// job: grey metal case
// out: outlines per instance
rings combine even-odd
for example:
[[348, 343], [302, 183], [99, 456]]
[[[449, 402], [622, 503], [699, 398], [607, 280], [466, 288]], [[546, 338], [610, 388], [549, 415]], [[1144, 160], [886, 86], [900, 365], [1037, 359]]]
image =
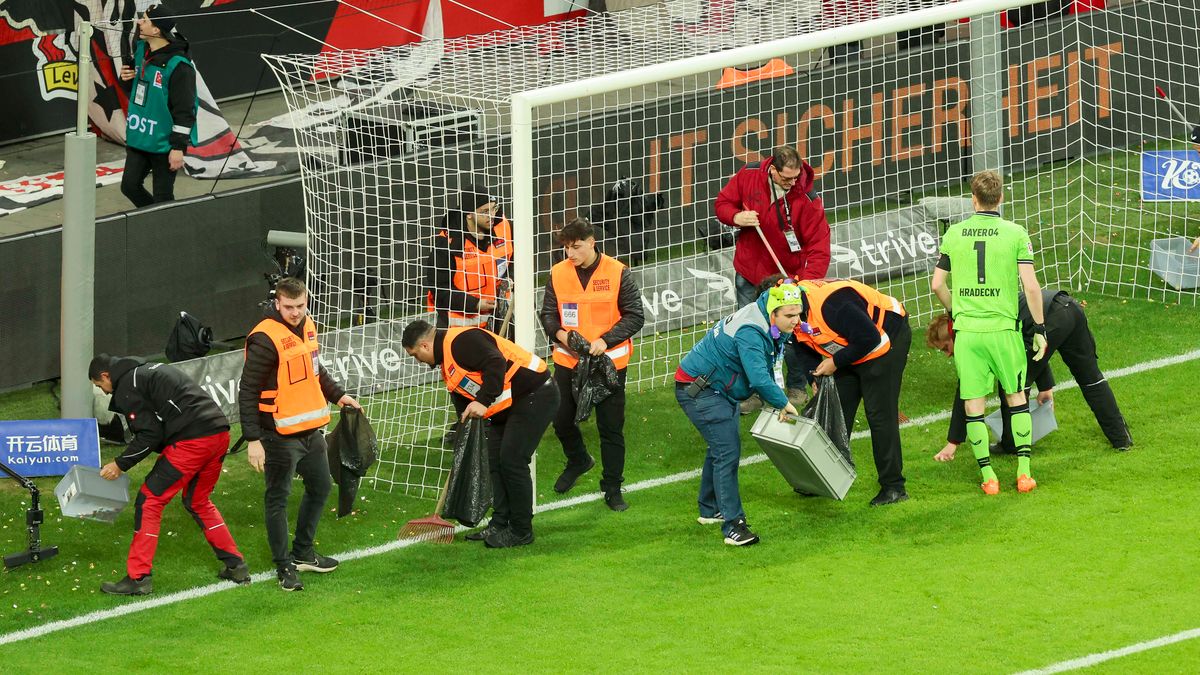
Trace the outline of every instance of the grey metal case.
[[782, 475], [793, 488], [807, 493], [843, 500], [856, 478], [856, 471], [842, 456], [823, 430], [811, 419], [800, 417], [790, 417], [784, 422], [778, 421], [778, 411], [766, 409], [760, 413], [751, 430], [753, 436]]

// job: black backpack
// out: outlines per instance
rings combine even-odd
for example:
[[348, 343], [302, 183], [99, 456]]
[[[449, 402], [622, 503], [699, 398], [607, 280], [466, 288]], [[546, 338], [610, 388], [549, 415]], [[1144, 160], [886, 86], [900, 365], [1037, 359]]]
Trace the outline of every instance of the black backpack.
[[181, 311], [178, 319], [168, 339], [165, 352], [166, 356], [170, 362], [177, 362], [205, 356], [211, 349], [213, 341], [213, 330], [209, 327], [203, 326], [199, 320], [185, 311]]

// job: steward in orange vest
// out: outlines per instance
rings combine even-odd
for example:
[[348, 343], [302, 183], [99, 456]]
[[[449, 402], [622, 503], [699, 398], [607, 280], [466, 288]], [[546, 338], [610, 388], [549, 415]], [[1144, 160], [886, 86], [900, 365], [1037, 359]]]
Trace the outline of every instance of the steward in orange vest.
[[[315, 531], [332, 485], [322, 427], [329, 422], [329, 403], [334, 402], [341, 406], [361, 407], [321, 365], [315, 324], [307, 314], [308, 290], [299, 279], [287, 278], [277, 282], [275, 302], [247, 337], [243, 372], [239, 392], [239, 409], [242, 432], [248, 442], [248, 459], [253, 469], [265, 472], [265, 503], [267, 535], [281, 588], [288, 591], [303, 589], [297, 571], [330, 572], [339, 562], [317, 553], [314, 548]], [[293, 540], [289, 549], [288, 501], [294, 476], [299, 472], [305, 487]]]
[[798, 283], [804, 291], [802, 321], [795, 330], [796, 352], [802, 367], [818, 376], [834, 376], [847, 426], [851, 430], [860, 402], [865, 407], [880, 490], [871, 501], [872, 506], [891, 504], [907, 499], [898, 421], [901, 384], [912, 337], [907, 314], [899, 301], [860, 282], [845, 280], [806, 280]]
[[463, 326], [486, 327], [494, 315], [498, 301], [506, 299], [507, 293], [503, 291], [501, 281], [507, 277], [512, 257], [512, 236], [510, 222], [498, 216], [498, 204], [483, 190], [467, 185], [462, 192], [457, 209], [447, 212], [427, 257], [425, 273], [427, 288], [426, 298], [429, 311], [436, 312], [439, 327], [458, 327]]
[[[604, 374], [597, 374], [592, 360], [610, 358], [617, 371], [618, 389], [603, 388], [609, 394], [595, 402], [603, 471], [600, 487], [610, 508], [619, 512], [628, 508], [621, 494], [625, 459], [624, 420], [626, 370], [633, 351], [632, 337], [644, 326], [644, 312], [641, 294], [628, 267], [597, 250], [593, 226], [588, 221], [577, 218], [566, 225], [558, 235], [567, 259], [554, 265], [545, 291], [540, 317], [545, 331], [553, 347], [553, 359], [561, 403], [553, 426], [563, 448], [567, 464], [553, 487], [560, 493], [569, 492], [580, 476], [592, 468], [595, 462], [586, 449], [578, 423], [587, 417], [589, 410], [579, 410], [579, 396], [588, 388], [598, 391], [594, 380]], [[582, 336], [575, 347], [585, 343], [589, 346], [586, 354], [577, 354], [570, 346], [569, 336], [572, 331]], [[581, 357], [590, 363], [578, 368]]]
[[425, 321], [417, 320], [405, 327], [401, 341], [407, 353], [422, 363], [439, 368], [461, 420], [485, 417], [493, 500], [493, 515], [487, 528], [467, 536], [473, 540], [482, 540], [492, 549], [532, 544], [533, 484], [529, 469], [530, 460], [558, 407], [559, 393], [550, 381], [545, 361], [521, 347], [485, 329], [466, 327], [439, 329]]

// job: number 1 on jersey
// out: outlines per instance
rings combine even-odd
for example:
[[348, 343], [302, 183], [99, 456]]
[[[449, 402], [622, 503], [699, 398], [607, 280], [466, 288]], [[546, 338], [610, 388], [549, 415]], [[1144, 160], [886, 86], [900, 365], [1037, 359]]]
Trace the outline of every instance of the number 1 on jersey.
[[986, 241], [979, 240], [974, 242], [974, 248], [977, 253], [977, 274], [978, 284], [982, 285], [986, 285], [986, 270], [985, 266], [986, 248]]

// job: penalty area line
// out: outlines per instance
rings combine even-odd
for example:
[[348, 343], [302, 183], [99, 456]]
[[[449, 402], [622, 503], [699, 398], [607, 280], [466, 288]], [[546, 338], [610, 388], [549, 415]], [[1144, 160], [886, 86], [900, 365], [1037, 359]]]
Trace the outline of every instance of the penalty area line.
[[[10, 644], [73, 628], [235, 589], [237, 585], [227, 582], [219, 582], [142, 600], [132, 601], [116, 607], [92, 612], [67, 619], [59, 620], [0, 635], [0, 645]], [[1200, 637], [1200, 628], [1119, 649], [1052, 665], [1029, 673], [1051, 673], [1083, 667], [1099, 662], [1193, 638]], [[1200, 359], [1200, 349], [1178, 355], [1152, 360], [1109, 371], [1106, 378], [1112, 379], [1145, 372]], [[383, 554], [423, 542], [419, 539], [406, 539], [348, 551], [336, 557], [343, 562]], [[634, 492], [690, 480], [700, 476], [701, 471], [696, 469], [632, 483], [625, 488], [625, 492]], [[541, 504], [536, 511], [542, 513], [601, 500], [603, 493], [595, 492]], [[909, 420], [901, 428], [925, 425], [948, 419], [951, 412], [941, 411]], [[767, 455], [760, 453], [741, 458], [741, 467], [767, 461]], [[251, 575], [251, 583], [275, 580], [275, 572], [267, 571]], [[1078, 387], [1073, 380], [1057, 384], [1056, 391]], [[853, 439], [867, 438], [870, 433], [864, 430], [852, 434]], [[472, 529], [458, 526], [455, 533]]]

